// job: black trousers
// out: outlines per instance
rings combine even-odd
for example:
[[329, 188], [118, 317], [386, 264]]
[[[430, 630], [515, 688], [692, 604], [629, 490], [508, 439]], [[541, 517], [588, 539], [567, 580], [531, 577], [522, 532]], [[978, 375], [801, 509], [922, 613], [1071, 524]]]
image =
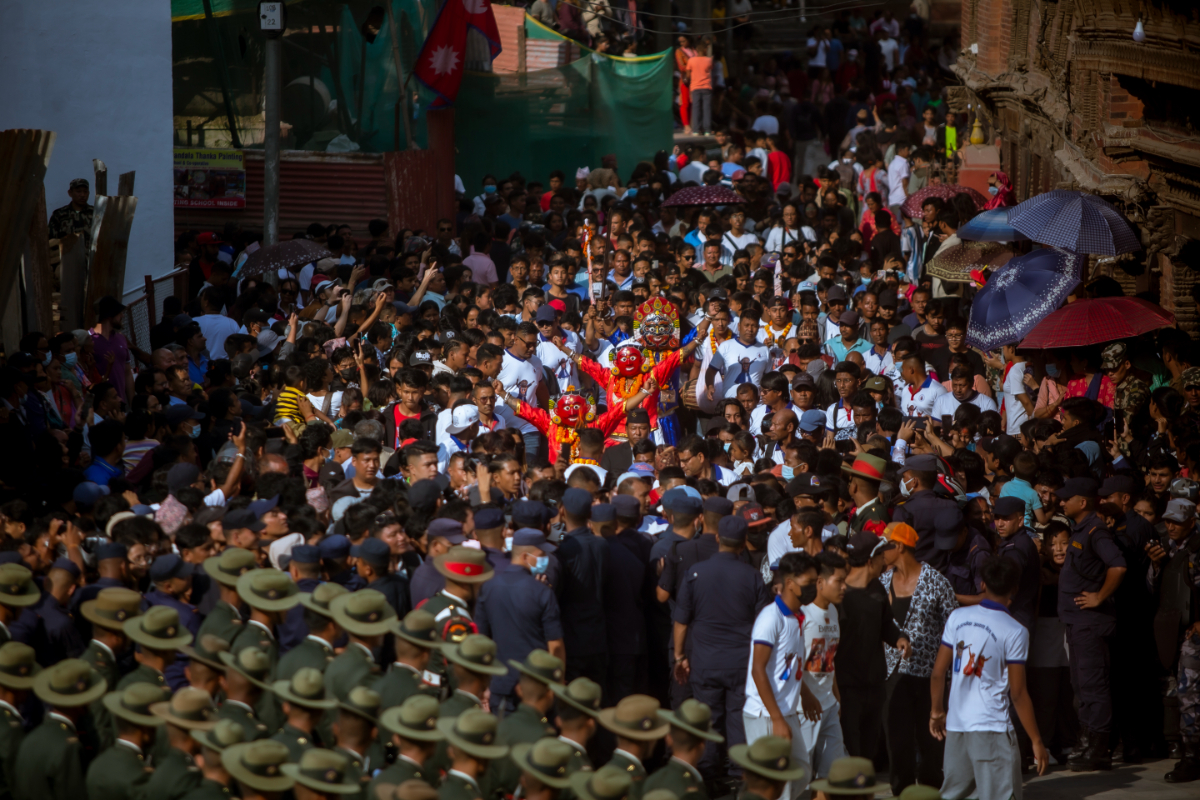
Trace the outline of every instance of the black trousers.
[[1154, 617], [1150, 611], [1145, 618], [1133, 619], [1118, 615], [1111, 653], [1111, 671], [1113, 732], [1120, 737], [1126, 750], [1133, 748], [1148, 749], [1163, 739], [1163, 708], [1161, 686], [1164, 671], [1160, 660], [1148, 655], [1158, 652], [1152, 626], [1146, 623]]
[[931, 707], [930, 678], [911, 676], [896, 672], [886, 682], [885, 726], [890, 767], [891, 785], [894, 794], [898, 796], [903, 789], [917, 782], [926, 785], [940, 787], [943, 782], [943, 766], [944, 744], [933, 737], [929, 729]]
[[1074, 695], [1071, 685], [1069, 667], [1031, 667], [1026, 670], [1028, 689], [1037, 720], [1039, 733], [1048, 749], [1056, 754], [1077, 745], [1079, 725], [1074, 703]]
[[[602, 690], [606, 688], [608, 684], [609, 655], [605, 653], [572, 657], [568, 651], [565, 668], [566, 674], [566, 683], [580, 677], [589, 678], [600, 686]], [[605, 707], [609, 705], [605, 697]]]
[[608, 669], [608, 687], [606, 693], [606, 701], [609, 706], [615, 706], [621, 699], [634, 694], [646, 694], [648, 690], [647, 655], [612, 654]]
[[[1111, 665], [1110, 658], [1110, 646], [1115, 628], [1115, 621], [1097, 624], [1067, 624], [1067, 638], [1070, 651], [1070, 663], [1071, 681], [1078, 704], [1079, 723], [1089, 731], [1100, 733], [1111, 733], [1113, 708], [1110, 686]], [[1154, 658], [1154, 650], [1143, 654], [1147, 658]]]
[[839, 686], [841, 697], [841, 714], [840, 718], [846, 750], [850, 756], [863, 757], [873, 761], [878, 753], [881, 734], [883, 729], [883, 718], [886, 695], [885, 683], [871, 685], [855, 685]]
[[742, 712], [745, 702], [746, 669], [740, 668], [729, 670], [704, 670], [693, 671], [689, 680], [695, 699], [708, 705], [712, 713], [711, 728], [725, 736], [725, 742], [719, 745], [713, 742], [707, 743], [704, 755], [697, 768], [706, 779], [721, 778], [725, 773], [725, 755], [729, 746], [747, 743]]

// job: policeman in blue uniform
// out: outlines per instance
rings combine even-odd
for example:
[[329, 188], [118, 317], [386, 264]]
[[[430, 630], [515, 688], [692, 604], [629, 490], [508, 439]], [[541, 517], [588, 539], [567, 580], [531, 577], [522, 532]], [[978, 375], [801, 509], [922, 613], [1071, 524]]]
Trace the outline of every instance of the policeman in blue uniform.
[[606, 539], [610, 542], [611, 572], [605, 587], [605, 602], [610, 653], [609, 684], [606, 695], [613, 704], [632, 694], [646, 694], [649, 690], [649, 653], [646, 609], [654, 602], [655, 572], [649, 565], [650, 540], [636, 530], [641, 520], [641, 502], [633, 495], [616, 495], [612, 500], [616, 533]]
[[[548, 650], [552, 652], [561, 648], [564, 633], [557, 600], [549, 586], [535, 578], [533, 572], [540, 574], [548, 562], [548, 556], [558, 548], [548, 542], [543, 532], [523, 527], [512, 534], [512, 557], [506, 568], [496, 568], [495, 577], [482, 586], [474, 614], [480, 633], [494, 639], [499, 663], [522, 662], [535, 650]], [[492, 677], [491, 684], [492, 707], [504, 716], [517, 710], [520, 700], [515, 690], [520, 674], [511, 668], [506, 674]]]
[[[674, 610], [674, 646], [677, 680], [690, 681], [695, 698], [712, 709], [712, 728], [723, 733], [728, 746], [744, 744], [746, 739], [741, 710], [745, 701], [746, 655], [751, 649], [750, 633], [757, 615], [773, 598], [759, 572], [739, 558], [749, 530], [748, 522], [741, 515], [721, 518], [717, 532], [719, 551], [708, 559], [691, 567], [683, 580]], [[724, 759], [717, 745], [710, 743], [699, 766], [701, 773], [716, 778]], [[690, 633], [692, 656], [684, 653], [684, 640]]]
[[1040, 570], [1041, 562], [1039, 553], [1028, 528], [1024, 527], [1025, 511], [1024, 500], [1016, 496], [999, 497], [992, 506], [997, 528], [998, 542], [995, 553], [1017, 564], [1021, 571], [1017, 590], [1009, 606], [1010, 612], [1031, 634], [1036, 616], [1041, 577]]
[[43, 582], [43, 592], [40, 603], [33, 608], [41, 618], [44, 643], [40, 650], [40, 655], [50, 665], [67, 658], [78, 658], [87, 647], [66, 607], [72, 590], [80, 576], [80, 570], [74, 562], [66, 558], [58, 558], [53, 563]]
[[949, 554], [947, 575], [960, 604], [970, 604], [971, 599], [983, 594], [981, 573], [983, 565], [992, 554], [992, 549], [986, 538], [974, 528], [964, 523], [963, 515], [954, 503], [949, 507], [939, 508], [933, 516], [936, 549]]
[[674, 599], [692, 566], [706, 560], [716, 554], [719, 550], [717, 528], [721, 519], [733, 515], [733, 503], [723, 496], [714, 496], [704, 500], [702, 505], [703, 521], [703, 530], [690, 540], [677, 542], [665, 560], [663, 571], [658, 584]]
[[[173, 552], [157, 558], [150, 567], [149, 576], [155, 588], [144, 595], [147, 606], [165, 606], [175, 609], [179, 616], [180, 623], [194, 636], [198, 633], [202, 621], [194, 606], [182, 599], [190, 594], [194, 567]], [[168, 685], [173, 692], [189, 684], [184, 671], [189, 660], [184, 657], [178, 657], [164, 672]]]
[[352, 570], [348, 564], [351, 548], [351, 541], [345, 536], [338, 533], [323, 539], [318, 546], [325, 572], [329, 575], [330, 581], [342, 585], [350, 592], [355, 592], [366, 587], [366, 582]]
[[[324, 582], [321, 577], [321, 559], [319, 547], [313, 545], [297, 545], [292, 551], [288, 569], [292, 576], [300, 593], [310, 594]], [[289, 609], [285, 615], [283, 623], [278, 628], [279, 650], [285, 654], [300, 644], [310, 632], [304, 620], [305, 605], [301, 604]]]
[[121, 588], [127, 586], [121, 576], [126, 574], [127, 547], [123, 544], [105, 541], [97, 546], [95, 553], [98, 576], [96, 581], [77, 590], [71, 597], [70, 608], [81, 635], [85, 641], [91, 639], [91, 624], [78, 611], [82, 603], [94, 600], [103, 588]]
[[896, 502], [893, 511], [893, 521], [907, 523], [917, 531], [918, 539], [914, 555], [919, 562], [928, 563], [946, 575], [948, 560], [947, 552], [936, 549], [934, 518], [938, 510], [949, 508], [957, 509], [957, 503], [947, 498], [938, 496], [934, 491], [938, 474], [938, 460], [936, 456], [926, 454], [909, 457], [899, 473], [901, 483], [900, 492], [906, 498]]
[[492, 543], [503, 543], [503, 533], [506, 523], [503, 509], [498, 507], [486, 506], [475, 510], [473, 518], [476, 532], [476, 537], [479, 541], [488, 561], [497, 572], [508, 567], [508, 561], [503, 550], [492, 545]]
[[603, 592], [609, 555], [608, 541], [594, 535], [588, 525], [591, 518], [593, 497], [590, 492], [574, 486], [564, 493], [562, 502], [568, 529], [559, 546], [558, 554], [562, 569], [561, 585], [557, 588], [567, 655], [567, 678], [588, 677], [604, 687], [607, 679], [608, 653]]
[[1126, 563], [1111, 533], [1096, 512], [1098, 484], [1090, 478], [1070, 478], [1056, 493], [1062, 502], [1064, 512], [1074, 523], [1066, 558], [1059, 577], [1058, 614], [1067, 629], [1072, 684], [1079, 704], [1080, 748], [1067, 759], [1072, 772], [1111, 768], [1109, 742], [1112, 720], [1109, 667], [1111, 638], [1116, 628], [1115, 605], [1112, 598], [1126, 571]]
[[446, 551], [451, 547], [461, 545], [466, 538], [462, 531], [462, 523], [448, 518], [439, 518], [431, 521], [426, 530], [427, 551], [425, 559], [414, 572], [410, 581], [410, 596], [414, 609], [443, 589], [445, 585], [445, 579], [435, 566], [435, 556]]
[[397, 617], [402, 617], [411, 610], [408, 580], [390, 569], [391, 552], [388, 544], [379, 538], [370, 537], [351, 549], [351, 555], [358, 559], [358, 569], [362, 577], [369, 576], [369, 581], [365, 587], [379, 592], [385, 596], [390, 606], [395, 610]]

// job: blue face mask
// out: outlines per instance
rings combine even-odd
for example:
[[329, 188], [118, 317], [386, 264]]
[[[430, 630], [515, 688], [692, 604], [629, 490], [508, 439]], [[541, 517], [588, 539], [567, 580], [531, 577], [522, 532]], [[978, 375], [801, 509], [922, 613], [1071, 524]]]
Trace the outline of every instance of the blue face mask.
[[549, 556], [538, 556], [536, 563], [531, 569], [531, 573], [535, 575], [545, 574], [548, 568], [549, 562]]
[[511, 553], [513, 545], [513, 536], [505, 536], [505, 544], [504, 551]]
[[1047, 375], [1052, 378], [1059, 377], [1060, 371], [1056, 363], [1051, 362], [1046, 364], [1045, 370]]
[[201, 433], [201, 429], [200, 425], [194, 425], [191, 430], [189, 436], [194, 439], [198, 439]]
[[866, 285], [870, 283], [873, 278], [870, 276], [860, 276], [860, 281], [862, 285]]
[[498, 188], [495, 185], [484, 185], [484, 194], [494, 194]]
[[52, 358], [52, 354], [48, 351], [42, 362], [44, 366], [48, 366]]
[[732, 443], [731, 441], [729, 442], [725, 442], [724, 444], [724, 448], [726, 452], [730, 452]]
[[77, 353], [72, 352], [64, 356], [64, 364], [69, 367], [74, 367], [77, 363], [78, 357]]
[[989, 186], [988, 189], [989, 194], [993, 195], [997, 195], [999, 190], [998, 186]]
[[789, 481], [793, 478], [794, 472], [793, 467], [788, 466], [784, 465], [781, 469], [781, 474], [784, 479]]

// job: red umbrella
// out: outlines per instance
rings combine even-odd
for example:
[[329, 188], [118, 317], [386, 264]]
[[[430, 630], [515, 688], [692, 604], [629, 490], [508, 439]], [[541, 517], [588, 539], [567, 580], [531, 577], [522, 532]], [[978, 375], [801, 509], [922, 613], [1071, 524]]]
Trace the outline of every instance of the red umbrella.
[[1021, 348], [1040, 349], [1082, 347], [1134, 337], [1152, 330], [1174, 326], [1175, 316], [1157, 305], [1139, 298], [1112, 297], [1080, 300], [1068, 304], [1046, 317], [1021, 342]]
[[920, 219], [922, 212], [922, 204], [926, 198], [936, 197], [948, 202], [958, 194], [966, 193], [974, 202], [977, 210], [982, 210], [989, 199], [973, 188], [957, 184], [938, 184], [936, 185], [928, 186], [907, 197], [902, 205], [903, 212], [913, 219]]
[[662, 206], [689, 206], [738, 204], [746, 202], [744, 198], [729, 189], [722, 186], [698, 186], [680, 189], [663, 202]]

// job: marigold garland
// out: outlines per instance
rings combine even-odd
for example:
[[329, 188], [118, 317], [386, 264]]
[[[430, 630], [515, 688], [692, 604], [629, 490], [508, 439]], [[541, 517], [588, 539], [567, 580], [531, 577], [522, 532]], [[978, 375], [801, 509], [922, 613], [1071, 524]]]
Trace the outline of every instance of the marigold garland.
[[781, 332], [777, 334], [773, 333], [771, 323], [767, 322], [765, 326], [766, 332], [772, 343], [777, 343], [781, 341], [786, 341], [787, 334], [793, 326], [793, 322], [788, 322], [784, 327]]

